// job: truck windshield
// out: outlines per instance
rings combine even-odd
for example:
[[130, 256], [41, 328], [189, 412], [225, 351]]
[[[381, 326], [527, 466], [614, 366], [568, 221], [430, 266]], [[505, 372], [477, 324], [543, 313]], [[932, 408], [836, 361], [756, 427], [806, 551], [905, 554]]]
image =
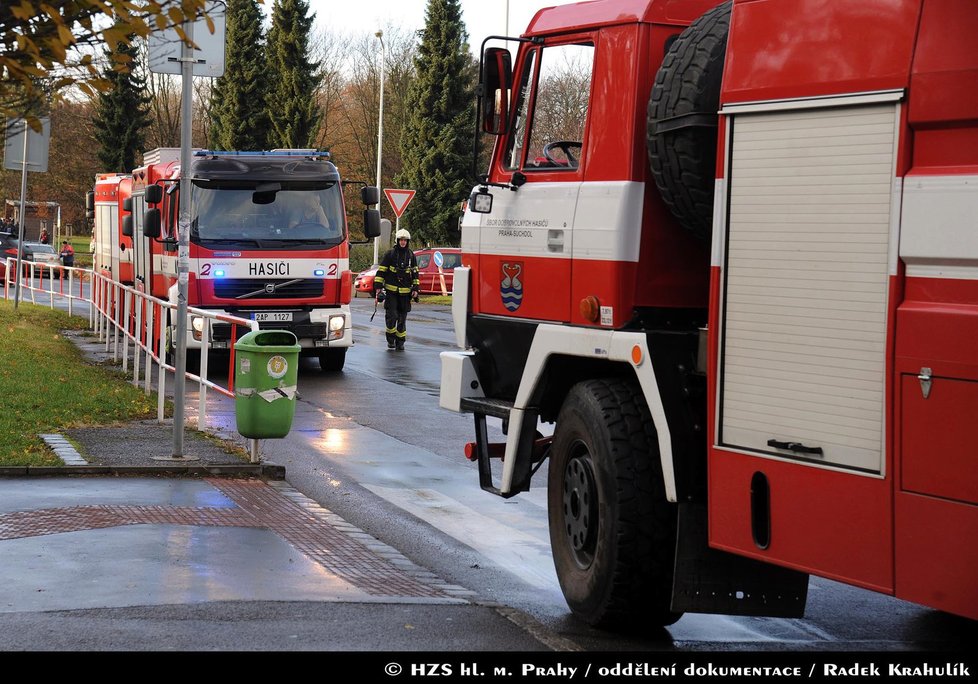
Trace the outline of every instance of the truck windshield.
[[284, 249], [310, 247], [326, 248], [340, 244], [345, 238], [342, 197], [338, 183], [284, 183], [264, 184], [195, 180], [192, 201], [192, 223], [191, 240], [206, 247], [210, 244], [216, 246], [267, 247]]

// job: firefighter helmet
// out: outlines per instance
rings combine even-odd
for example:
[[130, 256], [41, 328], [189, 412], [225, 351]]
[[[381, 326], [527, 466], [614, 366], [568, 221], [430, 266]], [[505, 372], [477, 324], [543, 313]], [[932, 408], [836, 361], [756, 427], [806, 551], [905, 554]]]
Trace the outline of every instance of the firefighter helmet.
[[395, 236], [397, 240], [405, 239], [410, 240], [411, 238], [409, 231], [405, 229], [400, 229], [396, 232]]

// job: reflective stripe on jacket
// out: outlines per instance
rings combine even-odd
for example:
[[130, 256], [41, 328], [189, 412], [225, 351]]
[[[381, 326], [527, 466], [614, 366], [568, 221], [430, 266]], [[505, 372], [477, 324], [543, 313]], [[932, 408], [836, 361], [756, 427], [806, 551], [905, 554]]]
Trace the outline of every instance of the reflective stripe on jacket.
[[385, 254], [381, 260], [374, 281], [374, 289], [378, 290], [382, 288], [388, 293], [408, 295], [420, 290], [419, 274], [416, 259], [413, 250], [394, 247]]

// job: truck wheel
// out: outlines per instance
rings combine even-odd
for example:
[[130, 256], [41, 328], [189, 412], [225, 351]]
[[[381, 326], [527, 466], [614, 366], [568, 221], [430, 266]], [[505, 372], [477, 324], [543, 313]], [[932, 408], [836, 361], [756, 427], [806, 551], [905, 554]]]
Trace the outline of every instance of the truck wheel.
[[650, 165], [657, 186], [663, 199], [683, 226], [699, 238], [709, 242], [712, 229], [719, 101], [731, 7], [728, 0], [705, 13], [684, 30], [672, 44], [664, 57], [651, 92], [647, 112], [647, 143]]
[[328, 349], [319, 353], [319, 359], [322, 370], [328, 372], [338, 372], [343, 370], [347, 348], [345, 347]]
[[682, 615], [669, 610], [676, 539], [676, 506], [666, 500], [653, 421], [637, 384], [619, 378], [583, 381], [573, 387], [559, 412], [550, 457], [548, 480], [548, 506], [551, 543], [556, 570], [565, 599], [575, 615], [593, 627], [624, 632], [640, 626], [673, 624]]

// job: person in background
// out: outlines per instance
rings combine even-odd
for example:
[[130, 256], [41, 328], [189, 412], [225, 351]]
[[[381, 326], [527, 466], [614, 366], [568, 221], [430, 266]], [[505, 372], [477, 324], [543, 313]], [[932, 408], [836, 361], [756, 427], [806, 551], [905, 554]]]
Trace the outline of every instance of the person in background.
[[41, 244], [49, 244], [50, 242], [49, 233], [48, 235], [47, 229], [42, 229], [39, 240]]
[[62, 243], [60, 253], [62, 264], [67, 267], [73, 266], [74, 256], [74, 249], [66, 239]]
[[380, 262], [374, 282], [377, 301], [385, 304], [386, 336], [389, 349], [403, 350], [406, 339], [406, 318], [411, 309], [411, 301], [418, 302], [420, 289], [419, 274], [415, 255], [409, 247], [410, 233], [404, 229], [396, 231], [396, 245], [384, 255]]

